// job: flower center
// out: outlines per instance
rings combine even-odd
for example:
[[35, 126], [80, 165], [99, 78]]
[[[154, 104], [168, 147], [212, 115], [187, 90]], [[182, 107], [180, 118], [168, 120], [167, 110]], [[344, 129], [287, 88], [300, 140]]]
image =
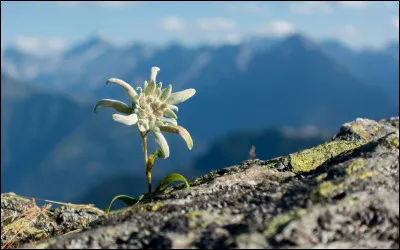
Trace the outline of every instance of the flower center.
[[153, 96], [143, 96], [141, 99], [140, 97], [137, 113], [140, 119], [147, 119], [150, 121], [154, 121], [158, 118], [162, 117], [163, 115], [163, 111], [167, 108], [167, 104], [163, 102], [162, 102]]

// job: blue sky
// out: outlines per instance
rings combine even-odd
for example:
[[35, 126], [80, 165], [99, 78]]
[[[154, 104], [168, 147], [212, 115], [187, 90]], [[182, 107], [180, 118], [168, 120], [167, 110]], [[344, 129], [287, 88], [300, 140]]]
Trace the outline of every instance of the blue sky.
[[399, 2], [334, 1], [328, 2], [324, 1], [318, 2], [304, 1], [300, 2], [158, 2], [88, 1], [50, 2], [13, 2], [1, 1], [1, 48], [13, 45], [30, 52], [54, 52], [61, 51], [95, 33], [100, 33], [115, 44], [124, 44], [135, 41], [144, 42], [158, 45], [176, 41], [190, 46], [206, 43], [218, 44], [223, 43], [236, 43], [253, 36], [282, 36], [295, 32], [301, 32], [317, 41], [333, 38], [337, 39], [354, 48], [373, 47], [383, 47], [388, 41], [398, 40], [399, 32]]

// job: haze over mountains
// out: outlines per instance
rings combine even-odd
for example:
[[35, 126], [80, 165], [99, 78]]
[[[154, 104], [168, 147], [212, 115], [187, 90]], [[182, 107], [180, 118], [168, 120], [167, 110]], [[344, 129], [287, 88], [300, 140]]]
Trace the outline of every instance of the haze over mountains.
[[[183, 141], [175, 135], [167, 135], [171, 150], [171, 158], [157, 163], [154, 172], [156, 178], [170, 172], [190, 173], [194, 168], [198, 171], [222, 168], [224, 164], [231, 164], [222, 153], [213, 154], [208, 150], [215, 148], [221, 136], [238, 131], [248, 131], [250, 135], [237, 136], [217, 152], [236, 152], [244, 142], [258, 140], [251, 132], [271, 128], [278, 128], [275, 133], [269, 133], [262, 139], [271, 143], [261, 152], [268, 152], [285, 139], [281, 136], [276, 136], [282, 126], [301, 127], [311, 125], [321, 129], [336, 129], [340, 124], [358, 117], [377, 119], [398, 115], [399, 85], [398, 43], [392, 43], [382, 50], [356, 52], [335, 41], [316, 43], [298, 34], [284, 38], [267, 38], [247, 41], [240, 45], [206, 46], [191, 49], [175, 43], [165, 47], [156, 47], [135, 43], [130, 46], [117, 47], [100, 37], [92, 37], [62, 54], [51, 58], [42, 58], [22, 52], [14, 48], [6, 49], [3, 54], [1, 83], [2, 97], [2, 192], [13, 191], [21, 194], [52, 199], [73, 201], [105, 178], [123, 172], [144, 177], [139, 136], [133, 128], [114, 123], [111, 118], [112, 111], [104, 109], [93, 114], [93, 106], [99, 99], [110, 98], [128, 102], [128, 98], [122, 89], [115, 86], [105, 86], [105, 81], [112, 77], [121, 78], [135, 86], [141, 86], [148, 77], [150, 68], [158, 65], [161, 69], [158, 78], [165, 86], [173, 84], [173, 92], [192, 87], [198, 91], [193, 98], [181, 104], [178, 114], [179, 123], [188, 129], [194, 139], [195, 145], [192, 151], [188, 151]], [[321, 137], [314, 139], [305, 138], [306, 142], [295, 144], [306, 147], [319, 143]], [[279, 151], [273, 150], [278, 156], [290, 147]], [[273, 156], [258, 154], [260, 158]], [[241, 155], [247, 155], [249, 148]]]
[[[217, 80], [215, 76], [224, 77], [237, 72], [246, 72], [250, 70], [248, 65], [255, 55], [266, 56], [266, 53], [288, 39], [292, 41], [288, 46], [293, 46], [294, 50], [313, 44], [314, 47], [318, 47], [336, 63], [344, 66], [354, 75], [369, 83], [381, 86], [381, 82], [378, 78], [384, 76], [386, 81], [396, 81], [392, 74], [397, 72], [398, 58], [398, 42], [389, 43], [386, 48], [379, 50], [370, 50], [354, 51], [335, 40], [325, 41], [318, 44], [311, 41], [302, 35], [297, 34], [286, 38], [254, 38], [235, 46], [225, 45], [217, 47], [205, 45], [197, 48], [189, 48], [176, 43], [161, 47], [136, 43], [126, 46], [116, 46], [100, 35], [93, 35], [61, 54], [45, 58], [32, 55], [12, 47], [5, 49], [1, 69], [12, 77], [67, 93], [93, 94], [92, 91], [101, 91], [103, 86], [99, 84], [111, 75], [119, 77], [135, 84], [141, 84], [148, 76], [149, 68], [156, 62], [160, 67], [162, 76], [165, 82], [172, 82], [180, 87], [184, 84], [193, 85], [211, 85]], [[200, 78], [204, 75], [208, 75], [204, 79]]]

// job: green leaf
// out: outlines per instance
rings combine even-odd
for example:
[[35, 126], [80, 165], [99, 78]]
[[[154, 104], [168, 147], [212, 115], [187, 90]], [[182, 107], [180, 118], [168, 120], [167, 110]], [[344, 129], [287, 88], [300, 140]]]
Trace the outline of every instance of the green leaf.
[[136, 204], [137, 204], [143, 199], [145, 195], [143, 194], [139, 196]]
[[105, 210], [105, 213], [108, 213], [110, 209], [113, 202], [117, 200], [120, 200], [127, 204], [129, 206], [131, 206], [137, 203], [139, 201], [134, 198], [126, 195], [117, 195], [119, 196], [115, 196], [108, 205]]
[[186, 178], [181, 175], [176, 173], [172, 173], [167, 176], [157, 185], [156, 190], [157, 191], [161, 191], [165, 189], [167, 185], [173, 182], [177, 181], [181, 181], [185, 183], [186, 187], [187, 188], [191, 187], [186, 179]]

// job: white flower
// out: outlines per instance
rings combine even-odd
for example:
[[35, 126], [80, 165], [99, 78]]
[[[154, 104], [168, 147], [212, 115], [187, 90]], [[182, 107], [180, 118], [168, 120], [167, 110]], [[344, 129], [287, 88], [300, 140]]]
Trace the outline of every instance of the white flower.
[[174, 111], [178, 111], [176, 104], [183, 102], [191, 97], [196, 93], [195, 89], [187, 89], [176, 93], [172, 93], [172, 86], [170, 85], [162, 90], [162, 82], [156, 84], [156, 79], [157, 73], [161, 70], [157, 67], [152, 67], [149, 82], [145, 81], [143, 89], [139, 87], [137, 88], [141, 92], [138, 94], [133, 87], [124, 81], [116, 78], [110, 78], [105, 84], [111, 83], [119, 85], [125, 90], [132, 102], [131, 106], [117, 100], [107, 99], [103, 99], [95, 105], [94, 110], [96, 112], [98, 107], [111, 107], [123, 114], [113, 114], [112, 118], [116, 121], [130, 126], [135, 124], [141, 133], [147, 133], [151, 131], [155, 138], [163, 153], [164, 158], [169, 157], [169, 147], [167, 142], [161, 131], [176, 133], [180, 135], [185, 141], [190, 150], [193, 146], [193, 141], [188, 131], [177, 124], [177, 116]]

